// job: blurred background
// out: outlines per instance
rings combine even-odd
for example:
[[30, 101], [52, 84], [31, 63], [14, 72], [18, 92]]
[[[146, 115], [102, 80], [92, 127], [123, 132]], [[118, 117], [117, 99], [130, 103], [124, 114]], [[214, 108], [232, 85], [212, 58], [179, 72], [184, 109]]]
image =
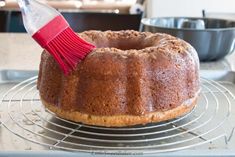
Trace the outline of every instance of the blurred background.
[[[43, 3], [46, 3], [59, 10], [65, 17], [75, 31], [80, 32], [87, 30], [93, 29], [100, 30], [113, 30], [132, 29], [137, 30], [141, 29], [140, 26], [140, 21], [142, 17], [151, 17], [174, 16], [188, 16], [199, 17], [203, 16], [203, 9], [206, 16], [220, 17], [225, 18], [234, 19], [235, 15], [235, 0], [176, 0], [178, 1], [172, 0], [38, 0]], [[16, 0], [0, 0], [0, 32], [25, 32], [22, 21], [21, 17]]]
[[[134, 9], [130, 7], [138, 3], [143, 4], [145, 1], [127, 0], [38, 0], [43, 3], [46, 3], [60, 11], [75, 31], [80, 32], [87, 30], [115, 30], [130, 29], [139, 30], [140, 20], [142, 16], [142, 11], [143, 11], [142, 7], [132, 10]], [[17, 4], [15, 0], [0, 0], [0, 32], [25, 32], [20, 12]]]

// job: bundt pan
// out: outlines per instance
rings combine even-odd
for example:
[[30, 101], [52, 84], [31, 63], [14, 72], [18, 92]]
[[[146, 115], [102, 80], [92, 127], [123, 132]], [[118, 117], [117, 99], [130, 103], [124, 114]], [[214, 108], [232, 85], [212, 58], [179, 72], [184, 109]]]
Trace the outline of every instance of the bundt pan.
[[160, 18], [148, 18], [142, 19], [141, 23], [142, 23], [147, 31], [154, 32], [158, 32], [170, 34], [174, 36], [178, 37], [188, 42], [197, 50], [199, 57], [200, 61], [211, 61], [220, 59], [231, 53], [235, 50], [235, 21], [225, 20], [221, 19], [207, 18], [196, 18], [174, 17], [162, 17]]

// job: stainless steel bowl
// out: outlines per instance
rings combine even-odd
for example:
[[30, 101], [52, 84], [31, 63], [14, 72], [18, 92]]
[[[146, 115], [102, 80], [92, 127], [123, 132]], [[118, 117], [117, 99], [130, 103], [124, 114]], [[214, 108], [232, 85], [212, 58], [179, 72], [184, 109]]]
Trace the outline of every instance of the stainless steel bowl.
[[197, 18], [175, 17], [165, 17], [163, 18], [148, 18], [142, 19], [141, 23], [142, 23], [147, 31], [154, 32], [158, 32], [170, 34], [174, 36], [178, 37], [188, 42], [197, 50], [199, 57], [201, 61], [208, 61], [217, 60], [225, 56], [230, 53], [232, 53], [235, 49], [235, 21], [224, 20], [220, 19], [204, 18]]

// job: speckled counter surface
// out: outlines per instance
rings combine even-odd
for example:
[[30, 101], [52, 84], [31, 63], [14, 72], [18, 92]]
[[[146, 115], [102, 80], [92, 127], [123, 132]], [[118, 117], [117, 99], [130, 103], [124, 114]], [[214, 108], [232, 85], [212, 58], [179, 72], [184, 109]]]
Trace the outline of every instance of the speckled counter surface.
[[40, 62], [40, 57], [42, 50], [42, 48], [36, 44], [36, 43], [29, 35], [22, 33], [0, 33], [0, 69], [5, 69], [26, 70], [34, 70], [38, 69], [38, 66]]
[[[40, 57], [42, 50], [42, 48], [36, 44], [36, 42], [28, 35], [24, 33], [0, 33], [0, 70], [4, 69], [4, 70], [8, 69], [13, 70], [37, 70], [40, 62]], [[202, 63], [201, 64], [201, 69], [206, 70], [204, 69], [213, 70], [235, 70], [235, 53], [233, 53], [233, 54], [226, 57], [226, 58], [216, 62]]]

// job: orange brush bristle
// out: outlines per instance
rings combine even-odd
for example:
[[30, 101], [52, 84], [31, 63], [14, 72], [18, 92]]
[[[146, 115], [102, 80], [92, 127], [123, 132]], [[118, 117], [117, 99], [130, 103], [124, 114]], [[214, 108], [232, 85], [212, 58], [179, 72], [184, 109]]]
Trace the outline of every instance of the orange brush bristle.
[[66, 75], [70, 72], [75, 69], [76, 65], [90, 53], [95, 47], [95, 46], [85, 41], [76, 34], [71, 28], [62, 16], [58, 16], [55, 18], [43, 27], [37, 32], [32, 36], [39, 44], [51, 54], [58, 63], [63, 71]]

